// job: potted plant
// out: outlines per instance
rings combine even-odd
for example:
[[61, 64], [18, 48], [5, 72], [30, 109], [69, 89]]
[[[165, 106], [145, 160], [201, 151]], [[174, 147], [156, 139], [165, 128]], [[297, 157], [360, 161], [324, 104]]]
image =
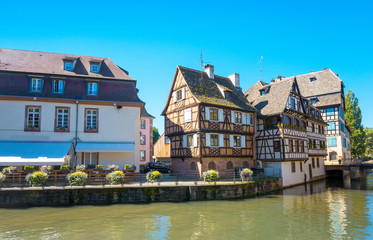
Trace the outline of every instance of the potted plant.
[[110, 170], [114, 171], [119, 169], [118, 165], [108, 165], [108, 170]]
[[240, 173], [240, 176], [242, 181], [248, 181], [251, 177], [253, 175], [253, 171], [247, 168], [243, 169]]
[[125, 175], [123, 172], [124, 171], [116, 171], [112, 172], [106, 175], [108, 176], [106, 177], [110, 184], [119, 184], [123, 182]]
[[206, 182], [210, 183], [214, 181], [219, 177], [219, 173], [217, 171], [213, 170], [209, 170], [202, 173], [204, 174], [202, 175], [205, 182], [208, 181]]
[[5, 174], [12, 174], [16, 171], [16, 167], [12, 166], [10, 166], [5, 168], [1, 171]]
[[133, 166], [129, 164], [125, 164], [125, 169], [131, 169], [132, 167]]
[[155, 170], [156, 171], [151, 171], [146, 174], [146, 178], [148, 182], [153, 183], [159, 181], [161, 179], [162, 175], [160, 172]]
[[67, 128], [60, 126], [62, 127], [58, 127], [57, 130], [61, 132], [65, 132], [67, 129]]
[[5, 182], [6, 176], [6, 175], [1, 172], [0, 173], [0, 182], [1, 184], [4, 180]]
[[102, 170], [102, 165], [96, 165], [95, 168], [95, 170]]
[[70, 170], [70, 166], [68, 165], [61, 165], [60, 167], [60, 171], [69, 171]]
[[24, 171], [34, 171], [35, 170], [35, 166], [24, 166]]
[[72, 187], [74, 185], [79, 186], [84, 185], [88, 178], [88, 174], [84, 172], [78, 171], [74, 172], [67, 175], [67, 179]]
[[37, 171], [32, 173], [27, 174], [25, 178], [27, 182], [29, 182], [32, 186], [36, 187], [39, 186], [45, 182], [48, 178], [48, 174], [45, 172], [41, 171]]
[[84, 171], [86, 167], [84, 166], [86, 165], [77, 165], [76, 168], [76, 170], [80, 171]]
[[39, 170], [43, 172], [50, 173], [52, 170], [52, 166], [42, 165], [44, 166], [41, 166]]

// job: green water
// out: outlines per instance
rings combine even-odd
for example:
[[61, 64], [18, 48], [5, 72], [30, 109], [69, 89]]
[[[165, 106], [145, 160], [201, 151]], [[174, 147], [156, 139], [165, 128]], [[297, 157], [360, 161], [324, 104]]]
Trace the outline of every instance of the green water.
[[0, 209], [0, 239], [150, 239], [373, 239], [372, 215], [373, 207], [373, 176], [369, 176], [366, 181], [348, 183], [336, 182], [332, 183], [324, 181], [305, 186], [301, 186], [285, 190], [281, 193], [243, 200], [176, 203], [135, 204], [103, 206], [85, 206], [56, 208]]

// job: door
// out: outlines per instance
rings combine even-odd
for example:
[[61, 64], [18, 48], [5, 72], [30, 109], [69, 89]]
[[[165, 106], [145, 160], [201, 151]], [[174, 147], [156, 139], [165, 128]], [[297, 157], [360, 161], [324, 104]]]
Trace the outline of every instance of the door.
[[309, 180], [313, 179], [312, 178], [312, 166], [313, 165], [309, 164]]

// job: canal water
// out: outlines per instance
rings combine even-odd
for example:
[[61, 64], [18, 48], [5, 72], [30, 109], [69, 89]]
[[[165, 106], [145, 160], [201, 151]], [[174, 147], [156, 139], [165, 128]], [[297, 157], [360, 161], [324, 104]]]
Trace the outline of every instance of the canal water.
[[89, 206], [17, 209], [0, 209], [0, 239], [139, 239], [279, 239], [372, 239], [373, 227], [373, 175], [368, 175], [367, 179], [359, 182], [325, 181], [300, 186], [284, 190], [278, 193], [242, 200], [174, 203], [132, 204], [104, 206]]

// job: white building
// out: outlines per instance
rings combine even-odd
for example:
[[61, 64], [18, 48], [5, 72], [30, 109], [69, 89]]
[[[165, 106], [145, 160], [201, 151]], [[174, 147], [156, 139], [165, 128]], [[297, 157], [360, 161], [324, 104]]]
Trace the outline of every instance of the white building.
[[0, 166], [19, 165], [57, 165], [68, 164], [73, 165], [84, 164], [90, 167], [100, 164], [104, 169], [110, 164], [115, 164], [122, 168], [127, 164], [135, 165], [139, 170], [140, 154], [140, 116], [144, 103], [137, 97], [136, 80], [128, 76], [128, 72], [117, 66], [109, 58], [103, 58], [62, 54], [6, 49], [0, 49], [0, 116]]

